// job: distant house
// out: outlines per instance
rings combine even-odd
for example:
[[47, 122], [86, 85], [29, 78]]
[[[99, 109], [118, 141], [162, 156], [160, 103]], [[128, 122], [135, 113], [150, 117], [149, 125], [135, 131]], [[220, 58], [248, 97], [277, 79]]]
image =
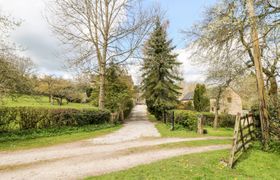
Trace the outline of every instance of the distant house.
[[190, 101], [193, 102], [193, 100], [194, 92], [188, 92], [188, 93], [184, 95], [182, 99], [180, 101], [184, 103], [186, 103]]
[[[242, 113], [242, 101], [240, 96], [231, 88], [227, 88], [222, 94], [221, 96], [220, 103], [220, 108], [218, 113], [226, 113], [230, 114], [235, 115], [238, 113]], [[181, 102], [186, 103], [191, 101], [192, 103], [193, 101], [194, 92], [189, 92], [183, 96], [184, 97], [180, 99]], [[214, 94], [210, 96], [210, 112], [211, 112], [215, 113], [216, 101], [215, 96]]]
[[[240, 96], [231, 88], [226, 88], [224, 92], [222, 93], [220, 101], [220, 108], [218, 112], [219, 113], [227, 113], [233, 115], [237, 115], [235, 114], [241, 113], [242, 115], [242, 100]], [[210, 101], [210, 112], [215, 112], [216, 103], [216, 99], [215, 98], [211, 98]]]

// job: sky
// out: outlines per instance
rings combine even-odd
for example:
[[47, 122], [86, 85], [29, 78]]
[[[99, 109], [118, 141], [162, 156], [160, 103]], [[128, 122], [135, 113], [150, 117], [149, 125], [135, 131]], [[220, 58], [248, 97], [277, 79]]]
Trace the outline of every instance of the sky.
[[[51, 29], [46, 20], [46, 4], [49, 0], [0, 0], [0, 12], [6, 15], [9, 15], [17, 20], [21, 20], [22, 22], [21, 26], [16, 28], [11, 35], [11, 40], [22, 47], [23, 51], [19, 52], [23, 55], [30, 57], [37, 66], [38, 68], [38, 72], [45, 74], [53, 74], [67, 78], [71, 78], [72, 74], [66, 67], [62, 54], [64, 53], [62, 45], [54, 34], [52, 34]], [[161, 8], [166, 11], [166, 17], [169, 21], [168, 37], [173, 39], [173, 43], [176, 47], [175, 52], [179, 54], [178, 59], [182, 64], [181, 70], [186, 82], [203, 81], [204, 77], [203, 68], [196, 66], [187, 59], [191, 50], [186, 48], [186, 41], [181, 31], [190, 28], [192, 24], [201, 20], [205, 7], [210, 6], [218, 0], [143, 0], [148, 4], [160, 4]], [[135, 82], [139, 77], [139, 72], [136, 68], [130, 70]]]

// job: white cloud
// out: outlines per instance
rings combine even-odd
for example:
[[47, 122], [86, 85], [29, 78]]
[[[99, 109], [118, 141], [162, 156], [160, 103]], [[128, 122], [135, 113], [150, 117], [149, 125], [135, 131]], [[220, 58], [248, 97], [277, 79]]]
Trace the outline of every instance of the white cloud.
[[191, 61], [191, 59], [192, 49], [188, 48], [190, 49], [185, 48], [187, 49], [178, 49], [174, 52], [178, 54], [177, 60], [182, 63], [181, 67], [181, 71], [185, 82], [203, 82], [205, 79], [205, 72], [206, 68], [201, 65], [196, 64]]
[[16, 20], [22, 21], [21, 25], [14, 30], [11, 34], [11, 40], [20, 46], [24, 49], [24, 51], [20, 51], [19, 54], [30, 57], [34, 63], [38, 66], [38, 72], [46, 74], [54, 74], [60, 76], [70, 76], [68, 72], [64, 69], [64, 59], [59, 55], [64, 53], [62, 53], [62, 49], [59, 42], [56, 37], [52, 34], [51, 29], [47, 22], [45, 18], [45, 10], [46, 0], [0, 0], [1, 11], [3, 11], [3, 14], [8, 15]]

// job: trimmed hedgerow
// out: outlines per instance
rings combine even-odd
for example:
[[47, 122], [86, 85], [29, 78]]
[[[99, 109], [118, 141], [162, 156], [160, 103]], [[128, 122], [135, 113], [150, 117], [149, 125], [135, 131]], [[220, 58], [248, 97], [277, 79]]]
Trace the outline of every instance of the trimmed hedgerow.
[[[197, 121], [198, 115], [203, 115], [204, 117], [204, 125], [209, 126], [213, 126], [213, 122], [215, 117], [214, 113], [208, 112], [199, 112], [187, 110], [175, 110], [175, 119], [174, 117], [175, 123], [176, 123], [190, 130], [196, 130], [197, 126]], [[220, 114], [218, 117], [218, 126], [221, 127], [229, 128], [233, 128], [235, 123], [235, 118], [236, 116], [228, 114]]]
[[190, 130], [196, 130], [197, 128], [197, 113], [193, 111], [183, 110], [175, 110], [174, 115], [174, 119], [175, 123], [176, 123], [183, 126], [184, 127]]
[[81, 110], [73, 109], [57, 109], [26, 107], [0, 107], [0, 132], [5, 132], [13, 130], [23, 130], [34, 129], [49, 128], [53, 128], [65, 126], [79, 126], [93, 124], [100, 124], [105, 123], [110, 121], [110, 112], [106, 110], [85, 109]]

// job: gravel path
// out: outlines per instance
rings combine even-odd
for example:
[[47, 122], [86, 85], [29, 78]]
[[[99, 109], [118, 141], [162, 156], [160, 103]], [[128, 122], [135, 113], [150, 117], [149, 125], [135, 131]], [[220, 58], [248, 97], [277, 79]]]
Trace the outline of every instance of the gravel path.
[[130, 117], [128, 122], [124, 123], [124, 127], [117, 131], [103, 137], [93, 139], [92, 142], [95, 144], [109, 144], [122, 142], [129, 141], [137, 139], [144, 137], [160, 137], [160, 134], [154, 126], [152, 122], [147, 121], [147, 115], [146, 106], [142, 105], [137, 105], [133, 110]]
[[129, 149], [134, 148], [148, 147], [168, 143], [199, 140], [214, 139], [229, 139], [222, 137], [181, 138], [161, 138], [154, 124], [146, 120], [146, 106], [136, 106], [132, 113], [132, 115], [122, 128], [114, 133], [97, 138], [73, 143], [59, 145], [45, 148], [41, 148], [12, 152], [4, 152], [0, 153], [0, 179], [6, 180], [13, 179], [79, 179], [88, 176], [98, 175], [119, 170], [125, 169], [136, 166], [140, 164], [144, 164], [167, 158], [185, 154], [195, 153], [230, 148], [230, 145], [219, 145], [199, 147], [171, 149], [165, 149], [147, 150], [139, 152], [134, 152]]

